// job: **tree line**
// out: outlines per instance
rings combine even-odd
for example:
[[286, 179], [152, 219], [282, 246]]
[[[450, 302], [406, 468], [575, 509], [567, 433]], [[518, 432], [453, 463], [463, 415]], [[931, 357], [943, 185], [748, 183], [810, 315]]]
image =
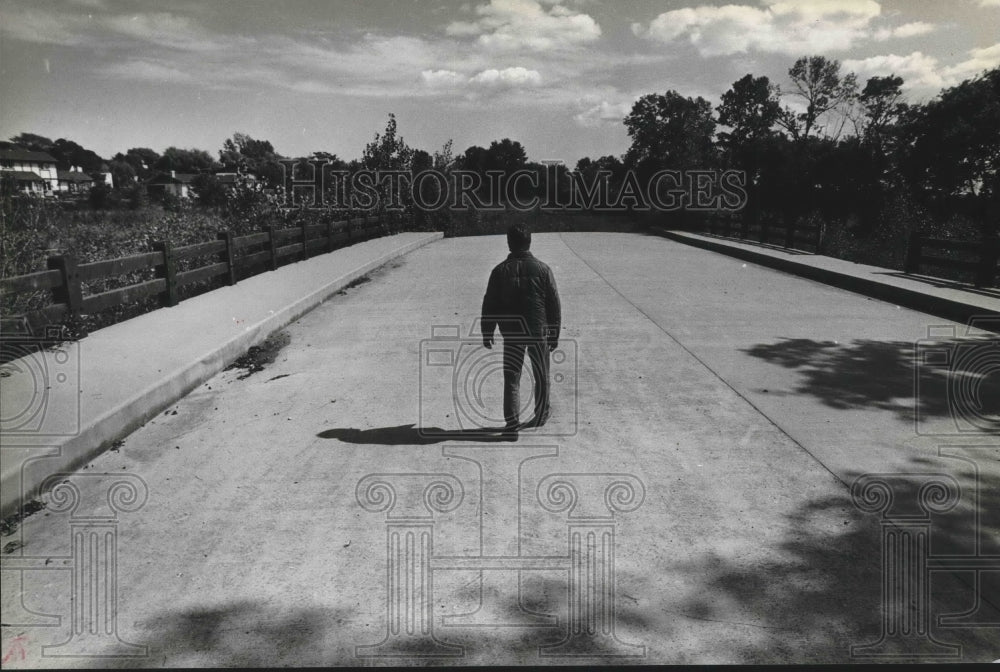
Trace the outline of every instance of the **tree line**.
[[[410, 147], [399, 134], [394, 114], [382, 132], [376, 134], [359, 159], [347, 161], [330, 152], [317, 151], [305, 158], [326, 161], [332, 169], [352, 172], [363, 169], [412, 171], [461, 169], [485, 176], [492, 171], [528, 171], [536, 175], [521, 188], [542, 195], [565, 189], [570, 172], [587, 182], [607, 178], [612, 199], [628, 186], [629, 174], [642, 183], [663, 170], [733, 169], [745, 174], [746, 205], [736, 216], [748, 225], [771, 221], [786, 224], [806, 219], [825, 226], [829, 239], [859, 253], [880, 247], [899, 254], [907, 231], [918, 230], [963, 237], [997, 235], [1000, 212], [1000, 67], [945, 89], [925, 104], [906, 101], [903, 91], [904, 79], [894, 74], [870, 77], [863, 85], [836, 60], [816, 55], [795, 60], [782, 87], [766, 77], [748, 74], [733, 83], [715, 107], [702, 97], [687, 97], [674, 90], [641, 96], [623, 120], [631, 144], [621, 156], [584, 157], [573, 166], [546, 166], [530, 161], [523, 144], [507, 137], [454, 155], [451, 141], [434, 153]], [[138, 184], [161, 170], [200, 174], [193, 191], [203, 205], [220, 205], [226, 193], [211, 174], [223, 170], [255, 174], [264, 188], [281, 189], [283, 174], [282, 157], [269, 141], [236, 132], [217, 152], [217, 158], [205, 150], [169, 147], [161, 154], [147, 147], [131, 148], [107, 161], [117, 186]], [[10, 140], [21, 147], [51, 152], [60, 163], [95, 170], [100, 157], [71, 141], [24, 133]], [[680, 211], [648, 214], [671, 226], [694, 226], [718, 213]]]

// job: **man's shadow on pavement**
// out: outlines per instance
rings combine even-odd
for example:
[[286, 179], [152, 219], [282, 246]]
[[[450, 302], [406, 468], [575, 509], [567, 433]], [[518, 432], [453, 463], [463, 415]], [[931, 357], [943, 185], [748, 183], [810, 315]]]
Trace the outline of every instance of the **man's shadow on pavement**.
[[482, 428], [463, 430], [446, 430], [436, 427], [418, 427], [414, 424], [389, 427], [383, 427], [364, 430], [352, 428], [331, 428], [318, 433], [317, 437], [325, 439], [336, 439], [346, 443], [361, 444], [400, 445], [428, 445], [451, 441], [496, 442], [511, 442], [517, 440], [517, 432], [506, 433], [500, 428]]

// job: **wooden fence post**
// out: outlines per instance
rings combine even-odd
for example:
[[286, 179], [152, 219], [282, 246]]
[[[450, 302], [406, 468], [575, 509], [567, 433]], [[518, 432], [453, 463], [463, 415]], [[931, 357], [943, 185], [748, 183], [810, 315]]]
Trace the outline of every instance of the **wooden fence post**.
[[1000, 240], [995, 236], [989, 236], [984, 238], [980, 251], [979, 266], [976, 273], [974, 284], [977, 287], [988, 287], [992, 285], [996, 271], [997, 260], [1000, 255]]
[[268, 226], [266, 230], [268, 234], [268, 249], [270, 253], [270, 270], [276, 270], [278, 266], [277, 246], [275, 239], [275, 226]]
[[333, 219], [327, 221], [326, 226], [326, 252], [328, 253], [334, 251], [333, 234]]
[[218, 232], [218, 238], [225, 242], [225, 249], [220, 252], [219, 257], [220, 262], [228, 264], [227, 284], [231, 286], [237, 284], [234, 254], [233, 231]]
[[912, 232], [909, 237], [906, 256], [904, 264], [904, 272], [912, 274], [919, 273], [921, 259], [922, 237], [920, 233], [916, 232]]
[[163, 263], [156, 266], [155, 271], [156, 277], [165, 279], [166, 283], [166, 289], [161, 295], [161, 302], [163, 306], [168, 307], [176, 306], [179, 302], [176, 279], [176, 262], [173, 255], [169, 241], [156, 241], [152, 246], [154, 250], [160, 252], [163, 256]]
[[300, 236], [302, 248], [302, 252], [301, 259], [304, 260], [308, 259], [308, 252], [307, 247], [308, 239], [308, 223], [304, 221], [300, 226]]
[[88, 335], [82, 321], [82, 286], [76, 258], [71, 254], [47, 258], [48, 269], [59, 270], [61, 278], [61, 286], [53, 289], [53, 302], [58, 303], [65, 303], [67, 307], [67, 317], [81, 338]]

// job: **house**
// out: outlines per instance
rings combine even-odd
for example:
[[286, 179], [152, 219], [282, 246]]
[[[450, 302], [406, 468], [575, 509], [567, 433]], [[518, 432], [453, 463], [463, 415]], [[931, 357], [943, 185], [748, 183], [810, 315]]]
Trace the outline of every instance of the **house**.
[[48, 194], [58, 190], [59, 184], [55, 158], [47, 153], [15, 148], [10, 149], [0, 149], [0, 174], [9, 174], [16, 180], [19, 190], [31, 193]]
[[241, 180], [250, 185], [256, 185], [258, 181], [254, 174], [240, 171], [241, 172], [218, 172], [214, 175], [221, 185], [228, 189], [234, 189]]
[[165, 194], [169, 193], [181, 198], [186, 198], [193, 196], [192, 183], [198, 174], [181, 173], [171, 170], [169, 173], [161, 172], [148, 179], [146, 183], [148, 192], [152, 195], [155, 194]]
[[94, 180], [95, 184], [103, 182], [103, 184], [109, 188], [113, 188], [114, 186], [113, 178], [110, 167], [107, 163], [102, 163], [98, 171], [93, 171], [89, 174]]
[[69, 171], [57, 170], [58, 184], [58, 191], [62, 193], [76, 194], [87, 192], [95, 183], [95, 179], [88, 174], [83, 172], [79, 167], [73, 166]]

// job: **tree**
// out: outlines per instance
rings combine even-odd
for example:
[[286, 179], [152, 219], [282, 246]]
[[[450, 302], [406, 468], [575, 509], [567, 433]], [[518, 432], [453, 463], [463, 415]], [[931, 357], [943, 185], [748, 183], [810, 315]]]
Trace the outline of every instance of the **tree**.
[[989, 206], [998, 200], [1000, 163], [1000, 68], [995, 68], [943, 91], [938, 97], [924, 105], [911, 108], [901, 123], [900, 166], [908, 181], [917, 192], [948, 209], [960, 199], [971, 198], [979, 207], [978, 216], [984, 226], [996, 227], [998, 223], [989, 221]]
[[719, 115], [718, 123], [732, 130], [718, 133], [719, 142], [734, 159], [742, 160], [746, 151], [759, 141], [770, 136], [781, 115], [781, 111], [777, 87], [771, 84], [767, 77], [754, 78], [750, 73], [732, 84], [732, 88], [721, 96], [721, 103], [716, 109]]
[[68, 170], [72, 167], [77, 167], [86, 172], [100, 171], [105, 161], [94, 152], [83, 147], [71, 140], [60, 138], [54, 142], [47, 150], [56, 160], [57, 169]]
[[10, 142], [29, 150], [36, 151], [47, 152], [54, 144], [52, 140], [44, 136], [31, 133], [21, 133], [10, 138]]
[[[373, 141], [367, 144], [360, 162], [362, 168], [375, 171], [411, 171], [414, 152], [397, 133], [397, 123], [394, 114], [390, 114], [384, 133], [380, 135], [376, 133]], [[388, 206], [400, 206], [408, 210], [412, 210], [412, 198], [408, 189], [400, 189], [400, 193], [393, 193], [394, 182], [380, 179], [375, 186], [378, 193], [378, 202], [374, 205], [380, 213]]]
[[436, 170], [443, 171], [449, 171], [453, 166], [455, 160], [453, 156], [453, 140], [449, 139], [443, 146], [441, 150], [434, 153], [433, 158], [433, 166]]
[[149, 148], [140, 148], [129, 148], [125, 154], [119, 153], [113, 157], [113, 161], [121, 161], [129, 164], [133, 169], [137, 177], [144, 179], [149, 176], [160, 159], [160, 154]]
[[245, 133], [235, 132], [231, 138], [224, 141], [223, 147], [219, 152], [220, 161], [225, 168], [241, 172], [249, 172], [255, 174], [268, 184], [274, 186], [280, 184], [284, 174], [279, 160], [283, 157], [274, 150], [272, 143], [266, 140], [257, 140]]
[[[109, 164], [114, 187], [120, 189], [135, 182], [137, 175], [135, 168], [129, 162], [115, 158]], [[115, 156], [122, 156], [120, 154]]]
[[774, 135], [773, 128], [779, 121], [782, 114], [777, 87], [771, 84], [767, 77], [757, 77], [747, 74], [732, 85], [731, 89], [722, 95], [720, 105], [716, 108], [719, 114], [719, 123], [732, 130], [719, 132], [719, 142], [730, 164], [741, 167], [747, 173], [746, 188], [748, 192], [748, 203], [743, 215], [744, 227], [748, 227], [758, 220], [762, 204], [757, 186], [761, 178], [762, 167], [766, 160], [766, 153], [774, 147], [769, 141]]
[[902, 100], [902, 78], [894, 75], [884, 77], [873, 77], [868, 80], [858, 99], [862, 114], [856, 128], [860, 137], [877, 152], [884, 154], [887, 130], [895, 124], [906, 111], [907, 105]]
[[467, 148], [457, 161], [459, 169], [473, 171], [483, 174], [489, 169], [489, 151], [483, 147], [474, 145]]
[[361, 161], [362, 166], [367, 169], [376, 170], [409, 170], [413, 152], [401, 136], [397, 136], [397, 124], [394, 113], [390, 115], [383, 135], [376, 133], [373, 141], [366, 145]]
[[501, 141], [493, 141], [487, 151], [487, 165], [489, 170], [502, 170], [511, 173], [526, 166], [527, 156], [524, 148], [521, 143], [504, 137]]
[[272, 144], [265, 140], [257, 140], [246, 134], [237, 131], [231, 138], [224, 141], [223, 149], [219, 153], [221, 162], [228, 167], [237, 165], [242, 160], [267, 160], [275, 158], [276, 154]]
[[203, 173], [196, 176], [192, 181], [192, 186], [196, 197], [200, 205], [207, 206], [221, 206], [226, 204], [227, 200], [227, 189], [214, 174], [207, 173]]
[[[856, 77], [853, 73], [840, 77], [840, 62], [821, 56], [800, 57], [788, 72], [794, 90], [787, 94], [800, 99], [806, 104], [806, 111], [798, 114], [786, 107], [779, 122], [796, 138], [808, 138], [813, 130], [824, 130], [816, 125], [824, 115], [849, 102], [857, 93]], [[841, 132], [839, 127], [836, 132], [829, 134], [835, 138]]]
[[707, 168], [715, 164], [713, 137], [716, 124], [710, 103], [702, 98], [686, 98], [672, 90], [662, 94], [647, 94], [635, 102], [624, 122], [632, 142], [624, 157], [627, 167], [650, 173], [662, 168], [680, 169]]
[[207, 151], [198, 149], [183, 149], [171, 146], [166, 149], [155, 165], [156, 170], [165, 171], [175, 171], [185, 173], [209, 172], [218, 166]]

